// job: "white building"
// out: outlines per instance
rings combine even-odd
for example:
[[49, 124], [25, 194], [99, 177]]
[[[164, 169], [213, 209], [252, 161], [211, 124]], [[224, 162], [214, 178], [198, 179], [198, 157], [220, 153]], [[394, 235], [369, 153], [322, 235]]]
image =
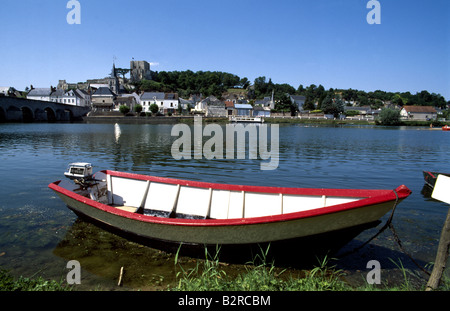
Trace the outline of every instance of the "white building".
[[89, 94], [87, 92], [77, 89], [73, 90], [70, 90], [64, 93], [62, 97], [62, 103], [65, 104], [77, 106], [91, 106], [91, 102]]
[[59, 89], [58, 89], [54, 91], [50, 94], [50, 101], [53, 102], [59, 103], [63, 103], [64, 91], [65, 90]]
[[426, 121], [433, 120], [437, 118], [437, 112], [435, 108], [430, 106], [418, 106], [404, 105], [400, 112], [400, 115], [402, 119], [411, 120], [417, 120]]
[[178, 108], [179, 101], [177, 93], [150, 92], [145, 92], [140, 96], [140, 101], [143, 108], [142, 111], [145, 112], [150, 112], [150, 107], [153, 103], [157, 105], [160, 113], [174, 113]]
[[12, 87], [0, 87], [0, 96], [15, 96], [16, 89]]
[[27, 95], [27, 99], [34, 100], [46, 101], [50, 101], [50, 97], [52, 93], [52, 92], [51, 88], [33, 88]]

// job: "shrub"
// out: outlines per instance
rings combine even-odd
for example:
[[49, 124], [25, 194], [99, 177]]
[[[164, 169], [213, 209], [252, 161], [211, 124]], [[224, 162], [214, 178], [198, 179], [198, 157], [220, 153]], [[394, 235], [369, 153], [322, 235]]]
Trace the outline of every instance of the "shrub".
[[152, 104], [151, 104], [149, 108], [150, 108], [150, 111], [154, 114], [158, 113], [159, 109], [158, 105], [154, 103]]
[[125, 115], [130, 112], [130, 108], [129, 107], [125, 105], [122, 105], [119, 107], [119, 111], [123, 114]]
[[381, 125], [397, 125], [401, 123], [400, 120], [400, 112], [397, 110], [386, 108], [381, 110], [378, 121]]
[[143, 107], [139, 104], [137, 104], [134, 108], [135, 112], [139, 114], [140, 114], [141, 110], [142, 112]]

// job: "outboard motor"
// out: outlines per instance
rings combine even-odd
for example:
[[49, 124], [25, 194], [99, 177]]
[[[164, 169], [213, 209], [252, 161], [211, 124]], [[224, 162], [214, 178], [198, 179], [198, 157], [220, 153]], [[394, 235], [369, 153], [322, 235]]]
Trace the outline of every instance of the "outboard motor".
[[94, 182], [93, 175], [93, 168], [91, 164], [92, 163], [76, 162], [78, 163], [73, 163], [69, 164], [68, 169], [64, 174], [66, 177], [72, 180], [76, 183], [84, 187], [88, 187], [89, 186]]

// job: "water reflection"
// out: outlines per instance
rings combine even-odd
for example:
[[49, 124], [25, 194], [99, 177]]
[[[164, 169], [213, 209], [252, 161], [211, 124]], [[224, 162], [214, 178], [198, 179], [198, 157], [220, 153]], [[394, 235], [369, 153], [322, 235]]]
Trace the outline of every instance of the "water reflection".
[[[140, 245], [108, 232], [80, 219], [77, 219], [54, 249], [53, 253], [66, 261], [73, 260], [79, 261], [83, 270], [82, 275], [89, 277], [89, 274], [105, 279], [104, 286], [109, 286], [113, 287], [118, 278], [121, 267], [124, 267], [124, 276], [123, 283], [125, 287], [137, 289], [137, 288], [154, 290], [159, 289], [165, 289], [165, 286], [175, 283], [176, 271], [176, 267], [174, 264], [174, 256], [168, 253]], [[81, 280], [83, 285], [85, 280]]]
[[119, 139], [121, 135], [121, 130], [119, 124], [116, 123], [114, 126], [114, 131], [116, 143], [120, 142], [119, 141]]

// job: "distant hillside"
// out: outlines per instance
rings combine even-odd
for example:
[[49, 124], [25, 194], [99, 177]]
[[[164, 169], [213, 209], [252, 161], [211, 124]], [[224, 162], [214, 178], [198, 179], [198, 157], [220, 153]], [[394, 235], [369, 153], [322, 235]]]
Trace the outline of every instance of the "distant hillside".
[[201, 94], [205, 96], [213, 95], [221, 99], [223, 93], [232, 88], [237, 88], [246, 89], [250, 84], [247, 78], [241, 78], [233, 74], [222, 72], [201, 71], [195, 72], [189, 70], [187, 71], [176, 71], [168, 72], [164, 71], [158, 72], [152, 72], [152, 80], [144, 80], [134, 84], [138, 91], [150, 91], [173, 92], [177, 92], [182, 97], [186, 98], [193, 94]]

